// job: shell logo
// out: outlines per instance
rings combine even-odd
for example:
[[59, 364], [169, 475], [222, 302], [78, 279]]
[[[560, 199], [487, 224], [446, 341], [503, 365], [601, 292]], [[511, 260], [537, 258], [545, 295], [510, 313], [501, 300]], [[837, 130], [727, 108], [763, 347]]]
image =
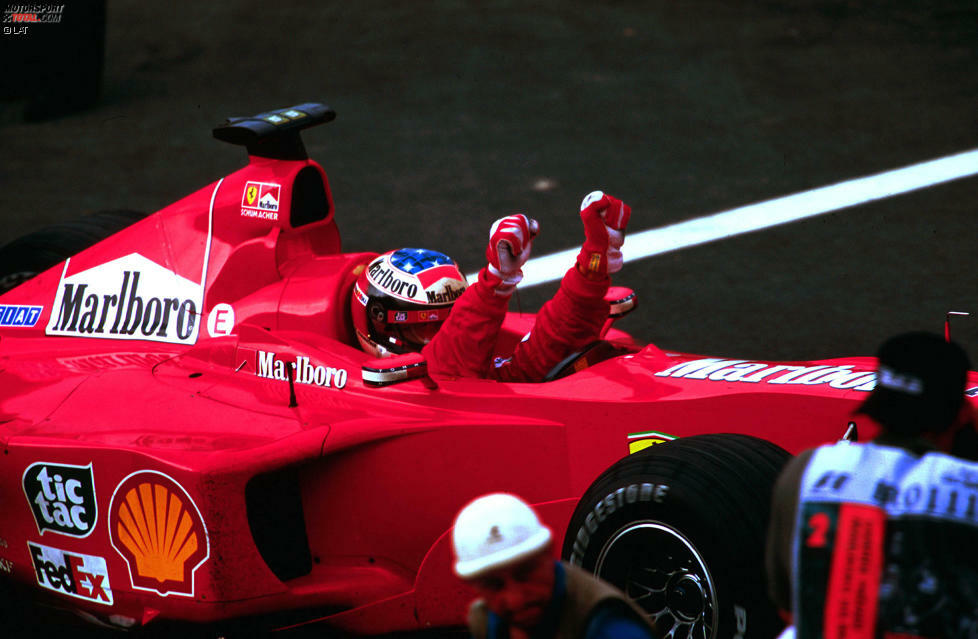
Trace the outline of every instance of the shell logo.
[[205, 525], [198, 509], [188, 493], [171, 477], [156, 471], [137, 471], [121, 481], [113, 494], [109, 510], [110, 541], [128, 565], [133, 588], [154, 591], [163, 596], [170, 594], [194, 596], [194, 572], [209, 556], [209, 542]]

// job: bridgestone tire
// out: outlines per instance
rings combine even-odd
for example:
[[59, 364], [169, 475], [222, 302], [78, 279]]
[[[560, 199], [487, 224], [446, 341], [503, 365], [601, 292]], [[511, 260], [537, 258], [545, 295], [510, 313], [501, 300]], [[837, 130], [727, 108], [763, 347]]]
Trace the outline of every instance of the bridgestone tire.
[[0, 248], [0, 294], [7, 291], [145, 217], [145, 213], [127, 210], [95, 212], [73, 220], [51, 225], [18, 238]]
[[661, 637], [724, 638], [774, 638], [783, 626], [766, 594], [763, 552], [773, 482], [790, 455], [778, 446], [757, 438], [732, 433], [693, 436], [655, 445], [620, 460], [602, 474], [585, 493], [570, 520], [561, 556], [618, 586], [649, 613]]

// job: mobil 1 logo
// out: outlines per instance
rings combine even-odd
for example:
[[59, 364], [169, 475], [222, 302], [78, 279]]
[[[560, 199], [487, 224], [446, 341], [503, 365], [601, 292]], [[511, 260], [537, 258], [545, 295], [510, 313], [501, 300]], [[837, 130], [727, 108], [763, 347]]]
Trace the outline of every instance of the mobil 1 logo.
[[82, 466], [38, 462], [28, 467], [23, 474], [23, 488], [31, 508], [40, 534], [48, 530], [58, 533], [78, 537], [86, 537], [93, 531], [97, 518], [97, 506], [94, 488], [92, 465]]

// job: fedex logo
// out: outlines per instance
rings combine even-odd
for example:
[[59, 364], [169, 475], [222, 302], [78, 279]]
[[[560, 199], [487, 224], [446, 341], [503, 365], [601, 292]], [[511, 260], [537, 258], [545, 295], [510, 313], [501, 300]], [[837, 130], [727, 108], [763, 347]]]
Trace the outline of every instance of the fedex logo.
[[69, 596], [106, 605], [113, 605], [112, 591], [109, 584], [107, 567], [105, 558], [70, 552], [31, 542], [27, 542], [35, 571], [37, 583], [43, 588]]

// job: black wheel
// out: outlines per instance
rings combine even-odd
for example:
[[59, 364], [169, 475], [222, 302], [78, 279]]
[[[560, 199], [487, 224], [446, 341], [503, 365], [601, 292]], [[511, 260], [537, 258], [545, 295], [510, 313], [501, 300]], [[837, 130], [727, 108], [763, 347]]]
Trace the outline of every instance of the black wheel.
[[734, 434], [697, 435], [653, 446], [620, 460], [601, 475], [582, 497], [568, 525], [561, 556], [618, 586], [648, 612], [661, 638], [774, 638], [783, 626], [766, 593], [763, 553], [773, 482], [790, 455], [778, 446], [758, 438]]
[[145, 217], [145, 213], [127, 210], [99, 212], [37, 230], [12, 241], [0, 248], [0, 295], [53, 266], [91, 246]]

